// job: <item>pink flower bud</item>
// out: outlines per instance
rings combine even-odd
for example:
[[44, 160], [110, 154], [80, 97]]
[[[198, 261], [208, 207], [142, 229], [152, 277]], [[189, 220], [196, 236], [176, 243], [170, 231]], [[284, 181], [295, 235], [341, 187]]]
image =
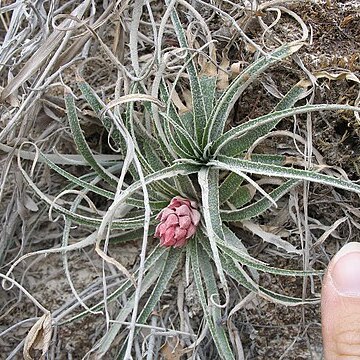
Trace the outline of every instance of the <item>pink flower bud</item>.
[[181, 247], [185, 245], [188, 239], [192, 237], [195, 233], [200, 220], [200, 212], [198, 211], [196, 202], [177, 196], [172, 199], [169, 205], [165, 208], [157, 215], [156, 219], [160, 221], [155, 231], [155, 237], [160, 238], [160, 245], [168, 247], [170, 246], [177, 247]]

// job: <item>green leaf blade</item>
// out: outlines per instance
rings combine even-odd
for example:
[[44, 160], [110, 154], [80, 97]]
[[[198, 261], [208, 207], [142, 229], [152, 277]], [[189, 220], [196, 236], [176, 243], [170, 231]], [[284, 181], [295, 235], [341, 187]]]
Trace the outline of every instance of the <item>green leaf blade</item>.
[[207, 144], [215, 140], [223, 133], [227, 119], [228, 119], [230, 112], [237, 100], [247, 87], [262, 73], [273, 64], [289, 56], [298, 50], [303, 44], [301, 43], [290, 43], [282, 46], [267, 56], [262, 57], [246, 68], [242, 73], [238, 75], [221, 97], [206, 127], [204, 136], [207, 138]]
[[322, 174], [314, 171], [304, 170], [268, 164], [262, 164], [246, 160], [232, 158], [221, 155], [219, 155], [218, 160], [210, 161], [208, 164], [216, 167], [236, 172], [242, 172], [261, 175], [294, 179], [301, 180], [305, 180], [323, 184], [350, 191], [360, 194], [360, 185], [350, 181]]

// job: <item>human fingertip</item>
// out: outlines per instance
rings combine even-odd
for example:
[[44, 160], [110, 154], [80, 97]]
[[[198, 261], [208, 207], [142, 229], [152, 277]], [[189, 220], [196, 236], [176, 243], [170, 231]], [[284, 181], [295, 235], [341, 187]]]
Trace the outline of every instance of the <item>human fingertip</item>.
[[334, 257], [328, 271], [329, 277], [339, 295], [349, 297], [360, 297], [360, 242], [350, 242], [343, 247]]

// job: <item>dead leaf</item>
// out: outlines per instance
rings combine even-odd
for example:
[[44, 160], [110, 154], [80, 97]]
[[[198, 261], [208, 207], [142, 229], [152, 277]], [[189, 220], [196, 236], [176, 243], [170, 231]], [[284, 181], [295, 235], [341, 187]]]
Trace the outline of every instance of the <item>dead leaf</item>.
[[23, 353], [24, 360], [34, 360], [31, 354], [33, 352], [36, 350], [42, 350], [41, 356], [38, 360], [44, 360], [49, 347], [52, 333], [52, 328], [51, 324], [52, 320], [50, 312], [47, 312], [38, 320], [30, 330], [25, 340], [24, 348]]
[[222, 69], [228, 69], [230, 62], [228, 58], [226, 53], [223, 53], [222, 55], [222, 59], [220, 65], [219, 73], [218, 78], [218, 84], [217, 82], [218, 89], [222, 90], [227, 88], [229, 85], [229, 77], [228, 73], [221, 70]]
[[183, 355], [183, 348], [177, 338], [173, 337], [174, 338], [169, 338], [167, 342], [165, 344], [161, 349], [161, 353], [164, 359], [167, 360], [180, 360], [182, 355]]
[[[322, 71], [314, 74], [317, 78], [326, 78], [333, 81], [336, 80], [342, 80], [347, 79], [345, 80], [356, 82], [359, 86], [360, 84], [360, 80], [353, 72], [345, 71], [337, 73], [330, 73], [326, 71]], [[360, 102], [360, 91], [359, 89], [358, 94], [358, 95], [354, 103], [354, 106], [358, 106]], [[358, 112], [354, 112], [355, 117], [360, 123], [360, 116]]]
[[216, 64], [216, 50], [215, 45], [212, 49], [210, 56], [212, 60], [213, 61], [208, 60], [207, 58], [203, 56], [199, 56], [199, 57], [198, 61], [201, 68], [199, 75], [202, 76], [217, 77], [218, 72]]
[[275, 82], [270, 76], [266, 76], [264, 80], [260, 81], [268, 93], [269, 93], [276, 98], [281, 99], [284, 97], [279, 90]]
[[[46, 40], [42, 44], [38, 49], [25, 64], [14, 78], [11, 79], [3, 90], [1, 94], [1, 98], [0, 100], [4, 100], [14, 92], [30, 78], [42, 65], [48, 58], [51, 53], [57, 48], [65, 36], [66, 31], [54, 30]], [[83, 4], [82, 4], [75, 8], [71, 14], [73, 16], [78, 16], [81, 18], [86, 9]], [[58, 27], [66, 30], [68, 27], [73, 25], [73, 21], [66, 18]]]
[[[9, 95], [8, 100], [11, 106], [16, 108], [20, 107], [20, 103], [18, 99], [18, 93], [17, 88], [14, 92]], [[14, 76], [11, 71], [9, 71], [8, 76], [8, 82], [10, 82], [13, 80]]]
[[177, 90], [173, 90], [171, 94], [171, 98], [174, 104], [178, 110], [180, 114], [180, 115], [189, 111], [191, 110], [189, 109], [185, 106], [181, 100], [179, 94], [175, 91]]
[[348, 220], [348, 217], [346, 216], [342, 218], [337, 220], [335, 223], [328, 227], [328, 228], [321, 236], [312, 246], [311, 248], [317, 247], [318, 246], [324, 243], [329, 236], [336, 230], [338, 226], [347, 220]]
[[253, 54], [254, 53], [257, 51], [257, 48], [253, 45], [249, 43], [246, 43], [245, 46], [245, 50], [248, 51], [248, 52]]
[[232, 79], [239, 75], [242, 70], [246, 67], [246, 62], [244, 61], [239, 61], [232, 64], [231, 63], [230, 69], [231, 77]]
[[354, 73], [346, 71], [337, 73], [332, 73], [325, 71], [315, 72], [314, 74], [316, 78], [326, 78], [330, 80], [344, 80], [344, 79], [353, 81], [359, 84], [360, 84], [360, 80], [359, 79]]
[[33, 212], [37, 212], [39, 209], [37, 205], [31, 197], [26, 194], [25, 193], [24, 200], [24, 205], [26, 208], [27, 209]]
[[302, 251], [297, 249], [290, 243], [284, 240], [278, 235], [268, 232], [261, 226], [251, 221], [247, 220], [242, 222], [242, 225], [253, 233], [261, 238], [266, 242], [274, 245], [278, 248], [284, 249], [287, 253], [291, 253], [302, 254]]
[[342, 28], [343, 28], [349, 25], [349, 23], [353, 21], [353, 20], [357, 18], [357, 14], [351, 14], [347, 16], [341, 21], [340, 26]]
[[193, 107], [192, 102], [192, 96], [190, 90], [186, 90], [188, 89], [184, 90], [183, 89], [182, 95], [185, 101], [185, 104], [188, 109], [192, 110]]

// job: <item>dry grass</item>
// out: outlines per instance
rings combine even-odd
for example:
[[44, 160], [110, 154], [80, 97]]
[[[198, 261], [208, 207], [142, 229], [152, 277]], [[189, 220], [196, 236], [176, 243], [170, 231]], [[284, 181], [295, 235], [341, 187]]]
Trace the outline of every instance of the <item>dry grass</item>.
[[[104, 313], [96, 313], [77, 321], [61, 325], [64, 320], [97, 302], [122, 283], [125, 277], [119, 270], [118, 263], [131, 273], [141, 264], [141, 241], [120, 247], [109, 245], [108, 254], [116, 263], [96, 254], [93, 233], [85, 227], [67, 229], [64, 219], [54, 214], [50, 217], [46, 205], [33, 194], [19, 171], [18, 161], [40, 189], [53, 199], [64, 190], [66, 182], [38, 159], [33, 147], [24, 145], [28, 142], [34, 144], [54, 162], [79, 177], [88, 172], [76, 149], [66, 118], [64, 88], [76, 93], [83, 131], [99, 163], [106, 166], [119, 158], [100, 122], [75, 89], [77, 74], [81, 74], [106, 104], [122, 109], [121, 99], [130, 95], [132, 84], [137, 81], [149, 96], [157, 97], [156, 84], [161, 75], [178, 85], [172, 89], [179, 111], [186, 112], [191, 106], [189, 91], [182, 81], [184, 54], [179, 47], [162, 2], [135, 1], [53, 1], [46, 2], [0, 1], [0, 168], [0, 253], [1, 277], [7, 280], [0, 291], [0, 358], [21, 358], [27, 332], [42, 316], [51, 313], [53, 328], [51, 342], [46, 341], [46, 325], [39, 329], [40, 347], [48, 349], [49, 359], [78, 359], [89, 356], [127, 299], [123, 297], [110, 304]], [[218, 89], [224, 89], [244, 65], [253, 61], [255, 51], [263, 52], [282, 42], [298, 39], [299, 28], [311, 25], [311, 41], [299, 57], [271, 70], [243, 96], [232, 116], [232, 124], [244, 121], [245, 114], [255, 118], [275, 106], [277, 97], [307, 73], [310, 79], [318, 82], [313, 99], [334, 102], [355, 104], [359, 102], [360, 71], [359, 46], [353, 29], [360, 28], [357, 1], [300, 1], [292, 0], [217, 2], [221, 13], [199, 0], [190, 3], [178, 0], [181, 16], [189, 25], [187, 32], [190, 48], [202, 53], [202, 72], [219, 73]], [[268, 262], [284, 268], [292, 265], [306, 269], [314, 264], [326, 266], [330, 257], [344, 242], [357, 239], [360, 227], [358, 198], [338, 191], [305, 185], [302, 192], [292, 191], [287, 202], [258, 222], [271, 234], [280, 234], [291, 243], [300, 243], [305, 252], [302, 261], [280, 255], [276, 249], [254, 237], [246, 227], [238, 229], [251, 253]], [[239, 357], [245, 355], [245, 359], [321, 359], [321, 344], [318, 306], [288, 308], [262, 301], [233, 284], [230, 295], [243, 300], [230, 315], [229, 323], [233, 330], [231, 336]], [[184, 288], [186, 273], [179, 271], [148, 323], [134, 342], [133, 352], [136, 357], [175, 359], [185, 358], [216, 359], [216, 351], [206, 329], [199, 333], [203, 319], [193, 288]], [[307, 161], [312, 155], [353, 180], [359, 180], [359, 119], [345, 113], [341, 118], [307, 118], [303, 123], [292, 121], [295, 135], [279, 133], [265, 150], [300, 156]], [[272, 288], [294, 295], [319, 294], [321, 283], [297, 279], [291, 284], [265, 275], [259, 280]], [[117, 346], [124, 340], [121, 332], [104, 358], [114, 358]], [[69, 251], [66, 255], [58, 250], [68, 230]], [[96, 206], [102, 215], [110, 204], [99, 200]], [[75, 197], [66, 195], [61, 201], [70, 205]], [[197, 341], [203, 338], [205, 345], [196, 353]], [[11, 266], [20, 259], [9, 278], [5, 276]], [[291, 152], [293, 141], [299, 147], [295, 155]], [[140, 107], [134, 117], [142, 117]], [[128, 317], [126, 325], [134, 325]], [[289, 130], [288, 122], [282, 130]]]

